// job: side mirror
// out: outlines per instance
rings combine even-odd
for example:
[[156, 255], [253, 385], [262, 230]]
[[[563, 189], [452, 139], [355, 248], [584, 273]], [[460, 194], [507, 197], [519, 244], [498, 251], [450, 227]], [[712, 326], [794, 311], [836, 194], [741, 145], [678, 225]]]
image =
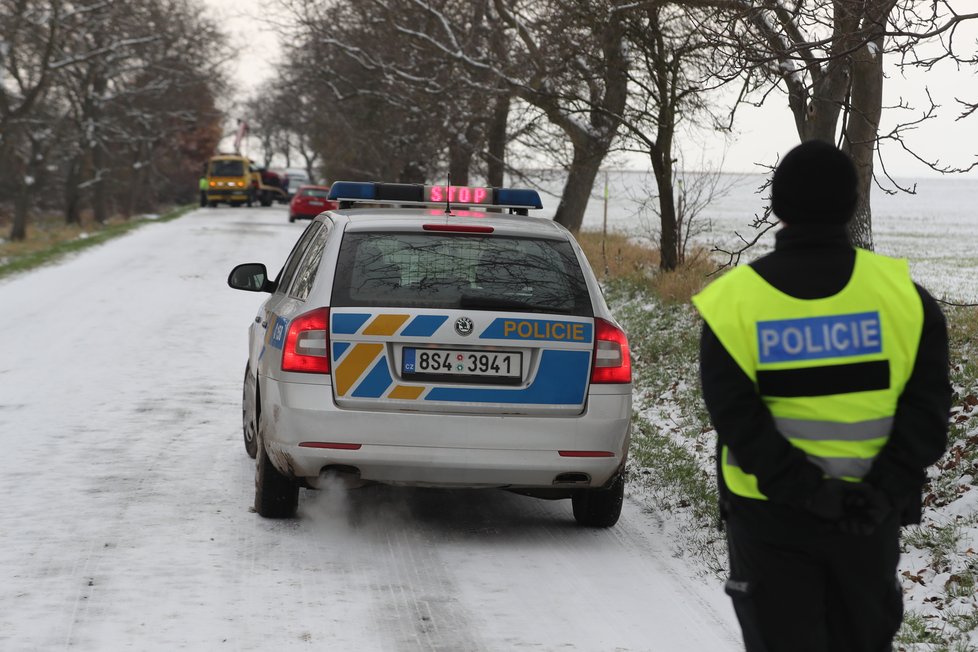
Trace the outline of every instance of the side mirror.
[[275, 288], [275, 283], [269, 280], [266, 266], [261, 263], [248, 263], [244, 264], [240, 264], [233, 268], [228, 278], [228, 284], [231, 288], [236, 289], [255, 292], [273, 292]]

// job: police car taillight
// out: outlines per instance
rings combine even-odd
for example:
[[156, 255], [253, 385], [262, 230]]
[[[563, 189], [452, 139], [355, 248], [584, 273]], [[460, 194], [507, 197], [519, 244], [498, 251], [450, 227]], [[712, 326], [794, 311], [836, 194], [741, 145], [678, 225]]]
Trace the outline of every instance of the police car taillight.
[[595, 324], [596, 332], [591, 380], [592, 383], [610, 384], [631, 382], [631, 371], [629, 347], [625, 333], [609, 322], [596, 317]]
[[296, 317], [291, 321], [284, 345], [282, 359], [282, 370], [287, 371], [307, 373], [330, 373], [330, 366], [328, 354], [328, 330], [329, 308], [319, 308]]

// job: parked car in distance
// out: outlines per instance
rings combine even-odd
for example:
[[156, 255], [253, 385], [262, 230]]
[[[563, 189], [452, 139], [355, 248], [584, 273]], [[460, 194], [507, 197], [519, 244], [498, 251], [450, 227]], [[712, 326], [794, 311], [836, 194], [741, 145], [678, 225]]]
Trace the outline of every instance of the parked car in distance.
[[288, 181], [287, 186], [290, 200], [297, 191], [297, 189], [304, 185], [315, 185], [312, 180], [304, 170], [296, 168], [287, 168], [282, 173]]
[[322, 212], [328, 210], [333, 210], [337, 209], [337, 203], [328, 199], [330, 188], [323, 186], [305, 185], [299, 187], [292, 198], [289, 211], [289, 222], [294, 222], [298, 219], [312, 219]]

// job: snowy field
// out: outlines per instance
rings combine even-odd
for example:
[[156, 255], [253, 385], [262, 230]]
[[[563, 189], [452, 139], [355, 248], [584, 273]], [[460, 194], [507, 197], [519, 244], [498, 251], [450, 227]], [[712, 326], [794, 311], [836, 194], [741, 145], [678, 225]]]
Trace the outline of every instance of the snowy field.
[[[916, 187], [916, 194], [898, 193], [890, 196], [874, 188], [873, 205], [873, 226], [876, 252], [909, 259], [915, 279], [938, 297], [957, 302], [978, 302], [978, 178], [969, 178], [955, 177], [923, 178], [915, 180], [897, 180], [905, 187]], [[736, 232], [751, 241], [756, 232], [750, 225], [754, 216], [763, 214], [767, 192], [757, 191], [764, 183], [763, 175], [722, 175], [717, 186], [726, 190], [694, 220], [695, 241], [709, 248], [719, 245], [728, 251], [740, 247]], [[657, 244], [656, 217], [645, 205], [654, 204], [651, 194], [655, 186], [652, 178], [643, 172], [611, 171], [607, 173], [608, 188], [607, 221], [608, 229], [652, 237]], [[601, 231], [605, 222], [604, 186], [605, 175], [600, 173], [584, 218], [583, 229]], [[534, 174], [530, 179], [545, 191], [543, 214], [552, 215], [558, 203], [562, 180], [558, 175]], [[774, 233], [771, 229], [744, 258], [748, 261], [770, 250]], [[686, 183], [695, 184], [694, 175]]]
[[354, 491], [301, 492], [299, 519], [267, 522], [252, 512], [254, 466], [241, 443], [240, 399], [248, 323], [254, 318], [262, 296], [228, 289], [224, 280], [235, 262], [262, 261], [277, 269], [305, 224], [287, 224], [285, 207], [198, 210], [172, 222], [149, 225], [57, 264], [0, 281], [0, 303], [9, 319], [5, 338], [0, 339], [0, 496], [0, 651], [326, 650], [368, 652], [507, 652], [512, 650], [578, 652], [734, 652], [741, 649], [739, 630], [720, 584], [672, 556], [670, 520], [629, 498], [618, 527], [598, 532], [575, 527], [568, 501], [547, 502], [495, 491], [469, 492], [395, 490], [377, 487]]

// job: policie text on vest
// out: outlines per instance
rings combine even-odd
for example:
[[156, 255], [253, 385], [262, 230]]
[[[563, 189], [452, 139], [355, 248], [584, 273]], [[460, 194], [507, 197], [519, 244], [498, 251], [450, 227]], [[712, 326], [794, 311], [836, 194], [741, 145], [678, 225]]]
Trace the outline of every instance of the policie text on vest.
[[882, 338], [879, 312], [874, 312], [757, 322], [757, 332], [760, 360], [761, 364], [842, 357], [853, 357], [882, 352]]

